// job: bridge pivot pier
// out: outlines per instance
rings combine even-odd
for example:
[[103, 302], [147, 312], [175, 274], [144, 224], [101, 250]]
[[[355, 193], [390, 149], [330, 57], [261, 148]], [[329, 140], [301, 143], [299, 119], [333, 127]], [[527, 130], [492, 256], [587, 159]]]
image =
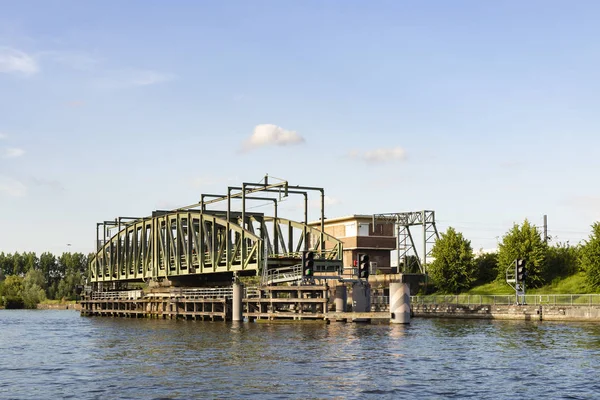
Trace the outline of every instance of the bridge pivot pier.
[[327, 309], [329, 298], [329, 287], [326, 285], [298, 285], [296, 286], [267, 286], [258, 289], [253, 297], [248, 297], [244, 299], [244, 315], [250, 320], [273, 320], [277, 319], [300, 320], [325, 320], [327, 313]]

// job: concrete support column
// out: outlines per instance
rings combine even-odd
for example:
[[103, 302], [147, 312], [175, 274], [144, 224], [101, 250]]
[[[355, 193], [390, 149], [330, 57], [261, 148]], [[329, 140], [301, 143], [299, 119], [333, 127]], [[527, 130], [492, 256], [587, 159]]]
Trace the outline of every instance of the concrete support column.
[[336, 286], [335, 291], [335, 311], [338, 312], [346, 312], [347, 296], [347, 290], [346, 286], [344, 284]]
[[370, 312], [371, 305], [370, 296], [370, 286], [368, 282], [360, 281], [353, 283], [352, 293], [353, 307], [353, 312]]
[[394, 282], [390, 284], [389, 292], [390, 290], [390, 322], [393, 323], [406, 324], [410, 323], [410, 289], [408, 283]]
[[243, 321], [243, 301], [242, 303], [244, 287], [243, 284], [238, 282], [233, 282], [232, 317], [232, 321]]

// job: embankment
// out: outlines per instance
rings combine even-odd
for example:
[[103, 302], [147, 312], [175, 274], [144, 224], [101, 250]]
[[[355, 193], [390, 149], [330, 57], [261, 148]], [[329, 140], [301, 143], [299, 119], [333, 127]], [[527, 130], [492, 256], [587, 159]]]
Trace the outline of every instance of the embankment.
[[556, 305], [537, 305], [533, 306], [525, 305], [471, 305], [449, 304], [413, 304], [411, 308], [413, 317], [448, 318], [459, 318], [519, 320], [562, 321], [579, 321], [600, 322], [600, 306]]
[[78, 303], [67, 303], [65, 304], [39, 304], [37, 305], [37, 309], [44, 310], [70, 310], [81, 311], [81, 305]]

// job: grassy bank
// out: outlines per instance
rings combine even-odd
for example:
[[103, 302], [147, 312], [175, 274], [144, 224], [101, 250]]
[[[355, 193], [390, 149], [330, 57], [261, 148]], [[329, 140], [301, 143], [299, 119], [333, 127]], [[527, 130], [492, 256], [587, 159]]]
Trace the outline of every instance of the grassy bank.
[[[526, 288], [527, 294], [583, 294], [600, 293], [600, 290], [589, 288], [586, 282], [584, 273], [579, 273], [563, 278], [558, 278], [549, 284], [539, 288], [533, 289]], [[495, 294], [514, 294], [514, 290], [504, 281], [494, 281], [494, 282], [478, 286], [473, 288], [464, 294], [490, 295]]]

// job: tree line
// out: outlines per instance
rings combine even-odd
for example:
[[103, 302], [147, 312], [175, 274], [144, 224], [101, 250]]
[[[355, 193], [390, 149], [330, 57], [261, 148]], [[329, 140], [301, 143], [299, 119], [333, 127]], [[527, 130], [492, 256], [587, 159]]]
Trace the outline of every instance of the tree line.
[[497, 281], [505, 281], [506, 270], [513, 265], [516, 258], [525, 260], [528, 273], [526, 281], [527, 288], [538, 288], [550, 283], [557, 278], [563, 278], [581, 272], [585, 274], [586, 282], [591, 290], [600, 289], [600, 222], [593, 223], [589, 238], [580, 244], [558, 243], [551, 245], [544, 241], [538, 229], [526, 220], [521, 224], [515, 224], [503, 237], [496, 253], [485, 253], [475, 256], [471, 246], [471, 242], [450, 226], [436, 242], [432, 250], [433, 261], [428, 267], [428, 273], [434, 284], [436, 289], [442, 292], [457, 294], [468, 290], [475, 286]]
[[7, 254], [1, 252], [0, 257], [0, 306], [8, 308], [35, 308], [37, 304], [47, 299], [56, 300], [75, 300], [77, 295], [78, 287], [84, 284], [89, 257], [81, 253], [64, 253], [58, 257], [48, 252], [44, 253], [38, 258], [35, 252]]

